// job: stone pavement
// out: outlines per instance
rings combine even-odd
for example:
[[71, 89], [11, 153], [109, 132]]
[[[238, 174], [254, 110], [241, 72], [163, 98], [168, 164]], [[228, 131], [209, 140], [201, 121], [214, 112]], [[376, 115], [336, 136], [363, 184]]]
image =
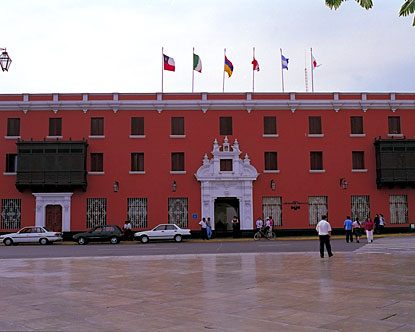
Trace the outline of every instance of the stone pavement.
[[334, 257], [321, 259], [318, 253], [291, 253], [202, 255], [32, 259], [14, 259], [0, 260], [0, 331], [161, 331], [172, 332], [229, 331], [330, 332], [338, 331], [393, 332], [415, 331], [415, 237], [408, 237], [404, 240], [413, 250], [398, 252], [387, 252], [387, 248], [394, 247], [394, 238], [376, 240], [374, 244], [368, 244], [364, 248], [376, 245], [376, 241], [387, 240], [385, 252], [372, 253], [362, 249], [349, 253], [335, 253]]

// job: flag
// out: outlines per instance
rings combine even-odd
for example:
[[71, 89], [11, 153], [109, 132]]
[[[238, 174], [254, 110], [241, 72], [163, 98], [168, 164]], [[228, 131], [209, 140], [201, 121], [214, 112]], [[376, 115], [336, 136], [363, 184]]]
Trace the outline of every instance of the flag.
[[163, 53], [164, 63], [164, 70], [173, 71], [175, 71], [175, 63], [174, 59], [164, 54]]
[[286, 58], [281, 54], [282, 68], [283, 69], [287, 69], [288, 71], [288, 66], [289, 60], [290, 59]]
[[258, 71], [260, 70], [258, 61], [254, 58], [252, 62], [253, 66], [253, 70], [256, 71], [254, 70]]
[[322, 65], [321, 64], [317, 64], [317, 62], [315, 58], [314, 57], [313, 55], [312, 58], [312, 68], [313, 70], [318, 67]]
[[202, 64], [201, 60], [199, 56], [195, 54], [193, 54], [193, 70], [197, 71], [201, 73], [202, 71]]
[[230, 62], [226, 56], [225, 57], [225, 62], [224, 71], [228, 73], [228, 77], [232, 77], [231, 76], [233, 72], [233, 66], [231, 62]]

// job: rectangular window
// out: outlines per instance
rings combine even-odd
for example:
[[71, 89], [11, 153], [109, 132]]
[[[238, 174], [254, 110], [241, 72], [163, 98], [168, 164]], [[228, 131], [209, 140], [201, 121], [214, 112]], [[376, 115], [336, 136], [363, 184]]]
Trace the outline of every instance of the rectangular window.
[[184, 153], [182, 152], [174, 152], [176, 153], [171, 153], [171, 170], [174, 171], [184, 171], [185, 169], [184, 157]]
[[188, 226], [188, 198], [168, 198], [168, 223], [171, 224], [175, 224], [181, 228], [187, 228]]
[[103, 172], [103, 153], [91, 153], [91, 172]]
[[128, 198], [127, 201], [127, 216], [128, 220], [130, 220], [133, 228], [146, 228], [148, 227], [147, 222], [147, 198]]
[[16, 173], [17, 171], [17, 154], [6, 154], [6, 165], [5, 172], [8, 173]]
[[406, 224], [409, 222], [408, 219], [408, 200], [407, 195], [391, 195], [390, 197], [389, 195], [390, 215], [390, 224]]
[[277, 134], [277, 130], [276, 117], [274, 116], [264, 116], [264, 135], [275, 135]]
[[144, 170], [144, 153], [131, 153], [131, 171], [134, 172], [143, 172]]
[[62, 136], [62, 118], [50, 118], [49, 121], [49, 136]]
[[282, 197], [263, 197], [262, 200], [262, 204], [263, 218], [271, 217], [273, 219], [274, 223], [274, 227], [278, 226], [282, 226]]
[[317, 152], [310, 152], [310, 169], [313, 170], [323, 170], [323, 153], [319, 151]]
[[87, 198], [86, 227], [89, 229], [98, 226], [102, 225], [106, 225], [107, 205], [107, 199], [105, 198]]
[[144, 136], [144, 117], [132, 117], [131, 120], [131, 135], [138, 136]]
[[277, 157], [277, 152], [264, 152], [265, 162], [265, 170], [278, 170]]
[[7, 136], [20, 136], [20, 118], [8, 118], [7, 125]]
[[351, 134], [363, 134], [363, 117], [361, 116], [351, 116], [350, 119], [351, 130]]
[[319, 116], [309, 116], [309, 134], [313, 135], [318, 134], [322, 134], [322, 130], [321, 117]]
[[233, 160], [231, 159], [221, 159], [220, 162], [220, 171], [233, 171]]
[[327, 216], [328, 208], [328, 197], [326, 196], [309, 196], [308, 200], [309, 208], [309, 225], [311, 226], [315, 226], [321, 219], [323, 215]]
[[351, 198], [351, 214], [353, 222], [356, 218], [362, 223], [365, 221], [368, 216], [370, 216], [370, 196], [366, 195], [352, 195]]
[[21, 228], [21, 199], [1, 199], [1, 229], [6, 230], [13, 229], [17, 229]]
[[400, 117], [398, 116], [392, 116], [388, 117], [388, 126], [389, 134], [401, 134], [400, 119]]
[[232, 135], [232, 117], [220, 117], [220, 135]]
[[91, 118], [91, 136], [104, 136], [104, 118], [102, 117], [98, 117], [94, 118]]
[[364, 156], [364, 152], [362, 151], [353, 151], [352, 154], [352, 169], [355, 170], [360, 170], [365, 169]]
[[172, 117], [171, 120], [171, 135], [184, 135], [184, 117]]

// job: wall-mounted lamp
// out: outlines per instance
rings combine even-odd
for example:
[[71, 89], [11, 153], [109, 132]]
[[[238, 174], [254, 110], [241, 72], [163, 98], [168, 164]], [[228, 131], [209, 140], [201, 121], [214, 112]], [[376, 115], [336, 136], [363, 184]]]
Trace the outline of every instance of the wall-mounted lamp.
[[177, 188], [177, 184], [176, 181], [173, 181], [171, 188], [172, 192], [176, 192]]
[[5, 48], [0, 48], [1, 51], [3, 51], [0, 56], [0, 66], [3, 72], [4, 71], [8, 71], [8, 70], [10, 66], [12, 61], [7, 52]]
[[346, 179], [344, 178], [340, 178], [340, 185], [343, 189], [347, 189], [348, 187], [348, 183]]
[[113, 190], [114, 192], [118, 192], [119, 190], [119, 182], [117, 181], [115, 181], [113, 185]]
[[272, 179], [270, 182], [270, 187], [272, 191], [275, 191], [276, 189], [276, 184], [274, 180]]

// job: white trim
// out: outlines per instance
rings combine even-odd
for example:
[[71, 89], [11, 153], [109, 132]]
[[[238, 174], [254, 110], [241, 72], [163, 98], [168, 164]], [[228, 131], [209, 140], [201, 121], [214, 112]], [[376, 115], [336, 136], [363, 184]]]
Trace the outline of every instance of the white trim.
[[352, 169], [351, 171], [354, 173], [365, 173], [369, 171], [366, 169]]
[[264, 170], [263, 173], [280, 173], [280, 170]]
[[133, 175], [137, 175], [146, 174], [146, 172], [144, 171], [129, 171], [129, 174]]
[[21, 136], [4, 136], [4, 139], [12, 140], [15, 139], [21, 139]]
[[312, 138], [320, 138], [324, 137], [324, 134], [308, 134], [307, 137]]
[[63, 139], [63, 136], [46, 136], [47, 139]]
[[17, 172], [4, 172], [3, 175], [8, 176], [18, 175], [17, 174]]
[[350, 134], [350, 137], [366, 137], [366, 134]]
[[181, 175], [182, 174], [186, 174], [186, 171], [170, 171], [170, 174], [176, 174]]
[[88, 136], [88, 138], [93, 139], [105, 139], [105, 135], [92, 135]]
[[401, 134], [389, 134], [386, 136], [391, 137], [402, 137], [405, 135]]
[[265, 138], [278, 138], [279, 136], [279, 134], [263, 134], [262, 137]]
[[88, 175], [105, 175], [105, 172], [96, 172], [90, 171], [92, 172], [88, 172]]
[[146, 138], [146, 135], [130, 135], [129, 138], [134, 139], [142, 139]]
[[324, 173], [327, 171], [325, 170], [309, 170], [309, 173], [317, 173], [315, 174], [320, 173]]
[[186, 138], [186, 135], [171, 135], [168, 137], [173, 138]]

